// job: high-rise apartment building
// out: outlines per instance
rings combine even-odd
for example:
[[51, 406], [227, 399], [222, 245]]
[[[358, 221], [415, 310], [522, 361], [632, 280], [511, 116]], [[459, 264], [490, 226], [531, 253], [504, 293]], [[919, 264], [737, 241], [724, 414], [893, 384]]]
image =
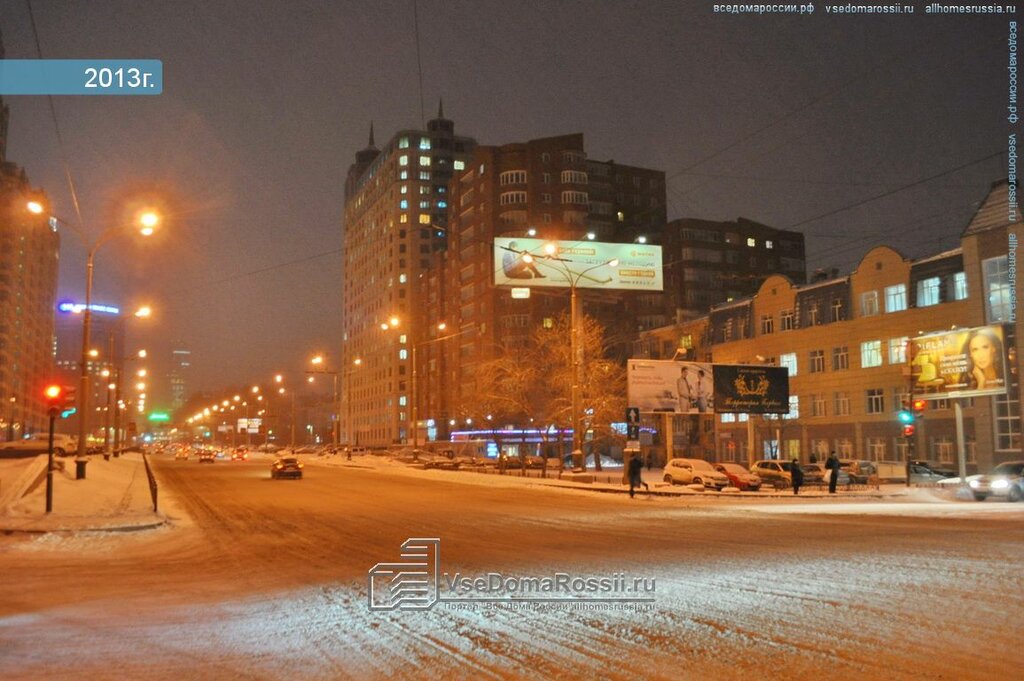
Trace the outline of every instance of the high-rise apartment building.
[[[451, 186], [448, 248], [441, 258], [440, 267], [430, 272], [422, 288], [433, 338], [451, 337], [423, 345], [417, 359], [419, 420], [423, 429], [444, 438], [452, 420], [462, 421], [476, 412], [474, 374], [481, 363], [525, 345], [534, 329], [569, 311], [569, 289], [533, 289], [530, 298], [512, 298], [508, 290], [493, 287], [494, 237], [528, 237], [566, 241], [656, 242], [665, 223], [665, 176], [661, 171], [587, 159], [583, 134], [572, 134], [498, 146], [478, 146], [466, 168], [456, 173]], [[624, 359], [638, 330], [662, 325], [672, 320], [661, 293], [578, 290], [583, 313], [601, 320], [613, 348], [621, 350]], [[445, 322], [445, 332], [435, 330], [435, 322]]]
[[191, 351], [182, 347], [179, 343], [177, 348], [172, 351], [172, 363], [168, 378], [170, 393], [171, 408], [172, 412], [176, 412], [184, 406], [187, 396], [188, 379], [191, 372]]
[[425, 338], [426, 319], [420, 284], [436, 255], [448, 246], [449, 183], [454, 173], [464, 170], [476, 143], [472, 138], [454, 135], [454, 123], [439, 110], [438, 117], [428, 122], [425, 130], [408, 129], [397, 132], [381, 149], [375, 147], [372, 127], [368, 147], [358, 152], [346, 179], [343, 237], [343, 352], [336, 365], [346, 406], [341, 413], [342, 440], [370, 445], [400, 442], [409, 438], [413, 373], [412, 357], [416, 343]]
[[[26, 206], [31, 200], [44, 201], [41, 192], [32, 188], [24, 170], [6, 158], [9, 110], [0, 97], [0, 439], [19, 437], [26, 433], [44, 430], [48, 421], [42, 392], [53, 373], [54, 308], [58, 274], [59, 236], [44, 216], [30, 213]], [[0, 41], [0, 60], [3, 56], [2, 40]]]

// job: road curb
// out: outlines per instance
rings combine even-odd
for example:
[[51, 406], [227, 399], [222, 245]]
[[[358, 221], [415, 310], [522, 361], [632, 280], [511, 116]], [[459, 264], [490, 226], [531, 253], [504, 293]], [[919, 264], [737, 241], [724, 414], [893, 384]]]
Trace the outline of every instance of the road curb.
[[56, 533], [97, 533], [101, 532], [122, 533], [151, 530], [169, 524], [167, 518], [159, 521], [133, 525], [125, 525], [101, 527], [67, 528], [38, 529], [34, 528], [24, 528], [0, 527], [0, 534], [10, 535], [15, 534], [39, 534], [37, 535]]

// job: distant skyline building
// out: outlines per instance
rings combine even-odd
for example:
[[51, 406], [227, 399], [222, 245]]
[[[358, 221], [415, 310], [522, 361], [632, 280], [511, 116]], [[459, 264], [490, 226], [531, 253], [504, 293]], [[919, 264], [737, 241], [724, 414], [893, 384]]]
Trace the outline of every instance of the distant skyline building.
[[168, 375], [170, 393], [171, 411], [176, 412], [184, 406], [187, 400], [187, 391], [191, 374], [191, 351], [182, 347], [182, 343], [177, 343], [171, 354], [171, 369]]
[[[0, 97], [0, 440], [43, 430], [47, 425], [47, 414], [42, 391], [53, 376], [54, 305], [56, 300], [60, 238], [46, 217], [28, 212], [27, 205], [30, 200], [45, 201], [44, 193], [31, 187], [24, 169], [6, 159], [9, 109]], [[0, 36], [0, 60], [5, 55]]]
[[[438, 117], [427, 122], [425, 130], [409, 129], [397, 131], [381, 149], [376, 148], [372, 125], [368, 147], [358, 152], [346, 179], [343, 234], [343, 352], [333, 359], [346, 406], [341, 415], [341, 440], [367, 445], [383, 445], [407, 440], [409, 432], [413, 344], [426, 337], [424, 301], [415, 297], [423, 275], [448, 242], [449, 183], [454, 172], [463, 171], [476, 143], [472, 138], [454, 135], [454, 122], [444, 117], [443, 108], [439, 106]], [[392, 319], [398, 324], [393, 328], [380, 329]]]
[[[114, 394], [106, 387], [113, 381], [113, 377], [124, 354], [125, 338], [125, 325], [121, 323], [121, 310], [113, 305], [95, 303], [89, 306], [92, 311], [90, 339], [97, 356], [87, 362], [90, 390], [89, 403], [95, 415], [90, 422], [96, 429], [102, 428], [103, 418], [102, 411], [113, 406]], [[83, 322], [80, 310], [84, 305], [72, 302], [61, 302], [55, 308], [53, 358], [57, 373], [63, 385], [80, 388], [80, 375], [79, 366], [81, 358]], [[64, 432], [77, 433], [78, 413], [60, 422], [58, 429]], [[101, 374], [105, 369], [110, 373], [105, 377]]]

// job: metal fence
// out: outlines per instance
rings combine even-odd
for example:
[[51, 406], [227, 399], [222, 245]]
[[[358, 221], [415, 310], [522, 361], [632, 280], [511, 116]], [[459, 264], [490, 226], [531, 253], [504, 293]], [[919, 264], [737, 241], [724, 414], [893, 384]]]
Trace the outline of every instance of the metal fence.
[[142, 454], [146, 472], [153, 505], [153, 509], [154, 513], [158, 512], [158, 485], [149, 463], [147, 454]]

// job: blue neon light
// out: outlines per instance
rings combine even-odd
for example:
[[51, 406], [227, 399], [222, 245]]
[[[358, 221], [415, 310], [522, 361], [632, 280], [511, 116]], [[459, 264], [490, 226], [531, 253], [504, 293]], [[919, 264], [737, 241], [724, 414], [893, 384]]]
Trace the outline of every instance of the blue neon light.
[[[58, 311], [65, 313], [73, 313], [78, 314], [84, 311], [85, 305], [81, 303], [63, 302], [58, 305]], [[91, 304], [89, 308], [91, 312], [98, 313], [113, 314], [115, 315], [120, 314], [120, 309], [114, 306], [97, 304]]]

